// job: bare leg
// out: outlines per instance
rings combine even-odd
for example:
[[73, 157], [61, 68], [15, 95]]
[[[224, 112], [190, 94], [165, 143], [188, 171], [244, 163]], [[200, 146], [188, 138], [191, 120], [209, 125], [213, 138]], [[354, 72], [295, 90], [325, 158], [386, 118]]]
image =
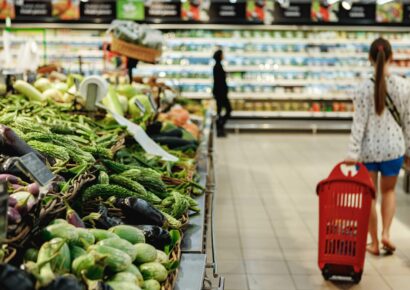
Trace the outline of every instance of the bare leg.
[[397, 176], [382, 176], [381, 181], [381, 187], [382, 197], [381, 210], [383, 227], [382, 234], [382, 242], [383, 246], [386, 251], [391, 252], [395, 251], [396, 247], [390, 240], [390, 229], [394, 216], [396, 209], [396, 201], [395, 188], [397, 181]]
[[379, 248], [378, 231], [378, 224], [376, 206], [377, 200], [378, 176], [378, 172], [375, 172], [371, 171], [370, 174], [376, 189], [376, 199], [372, 200], [370, 216], [369, 223], [369, 233], [371, 237], [371, 242], [367, 247], [367, 251], [371, 253], [371, 254], [378, 255], [380, 254]]

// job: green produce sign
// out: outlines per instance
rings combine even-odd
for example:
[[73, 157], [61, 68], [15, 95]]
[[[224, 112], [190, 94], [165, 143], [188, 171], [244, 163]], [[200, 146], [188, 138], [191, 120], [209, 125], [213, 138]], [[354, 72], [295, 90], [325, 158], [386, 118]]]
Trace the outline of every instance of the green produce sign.
[[145, 12], [144, 1], [142, 0], [117, 0], [117, 19], [119, 19], [141, 21], [145, 19]]

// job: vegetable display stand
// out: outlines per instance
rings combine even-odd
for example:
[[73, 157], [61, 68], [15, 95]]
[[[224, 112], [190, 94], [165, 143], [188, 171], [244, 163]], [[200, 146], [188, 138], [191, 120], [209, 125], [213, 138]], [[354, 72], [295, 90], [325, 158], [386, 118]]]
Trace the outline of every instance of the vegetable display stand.
[[325, 280], [327, 280], [333, 276], [350, 276], [355, 283], [359, 283], [362, 275], [366, 250], [366, 243], [370, 211], [372, 200], [375, 196], [375, 189], [373, 183], [367, 170], [363, 164], [357, 163], [356, 166], [348, 166], [344, 163], [339, 163], [332, 171], [328, 178], [320, 182], [317, 188], [317, 193], [319, 196], [319, 240], [318, 261], [319, 267]]
[[[166, 281], [163, 284], [161, 288], [161, 290], [172, 290], [176, 287], [175, 286], [177, 280], [178, 272], [178, 267], [177, 269], [169, 274]], [[170, 254], [170, 261], [172, 261], [179, 262], [181, 259], [181, 244], [180, 242], [174, 247], [173, 251]]]
[[154, 49], [128, 43], [117, 38], [113, 37], [112, 39], [111, 48], [112, 51], [125, 56], [139, 60], [149, 63], [155, 63], [161, 55], [161, 51]]

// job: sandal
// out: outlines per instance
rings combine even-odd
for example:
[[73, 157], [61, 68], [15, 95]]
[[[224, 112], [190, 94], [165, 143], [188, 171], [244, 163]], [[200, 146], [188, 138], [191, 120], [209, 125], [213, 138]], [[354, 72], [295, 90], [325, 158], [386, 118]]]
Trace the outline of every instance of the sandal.
[[390, 241], [386, 240], [382, 240], [383, 250], [387, 252], [389, 254], [393, 254], [396, 249], [396, 248]]
[[380, 254], [380, 252], [378, 248], [376, 249], [378, 250], [374, 250], [371, 243], [369, 243], [368, 245], [367, 243], [366, 250], [366, 251], [375, 256], [379, 256]]

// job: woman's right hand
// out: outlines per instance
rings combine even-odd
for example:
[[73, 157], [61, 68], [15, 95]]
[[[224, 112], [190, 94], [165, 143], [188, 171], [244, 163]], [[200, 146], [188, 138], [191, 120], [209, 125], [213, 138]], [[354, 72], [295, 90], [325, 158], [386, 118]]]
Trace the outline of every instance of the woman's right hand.
[[344, 160], [344, 163], [349, 166], [351, 166], [356, 165], [358, 161], [350, 158], [348, 158]]

